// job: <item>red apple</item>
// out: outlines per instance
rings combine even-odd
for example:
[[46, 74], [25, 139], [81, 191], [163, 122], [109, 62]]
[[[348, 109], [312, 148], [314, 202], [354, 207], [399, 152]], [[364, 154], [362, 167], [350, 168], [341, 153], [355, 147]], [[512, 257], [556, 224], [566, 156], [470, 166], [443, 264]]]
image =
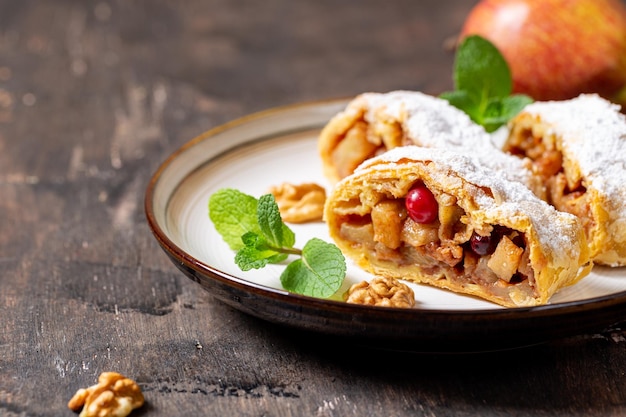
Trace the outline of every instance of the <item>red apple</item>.
[[489, 40], [499, 49], [509, 64], [513, 78], [514, 92], [527, 94], [537, 100], [559, 100], [572, 98], [582, 93], [597, 93], [608, 99], [622, 103], [620, 92], [626, 85], [626, 6], [619, 0], [481, 0], [470, 12], [461, 31], [461, 38], [471, 34], [480, 35]]

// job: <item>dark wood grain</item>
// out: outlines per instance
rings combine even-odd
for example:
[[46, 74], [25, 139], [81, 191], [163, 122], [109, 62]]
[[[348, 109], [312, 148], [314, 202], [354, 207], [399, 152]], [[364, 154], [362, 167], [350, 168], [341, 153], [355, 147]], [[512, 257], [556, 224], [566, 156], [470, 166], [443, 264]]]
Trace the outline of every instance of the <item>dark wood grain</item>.
[[525, 349], [472, 355], [421, 355], [365, 349], [268, 324], [215, 301], [172, 265], [151, 235], [143, 214], [144, 191], [151, 174], [170, 153], [201, 132], [250, 112], [303, 101], [350, 96], [366, 91], [413, 89], [435, 93], [451, 88], [452, 53], [443, 46], [453, 38], [474, 1], [363, 0], [359, 1], [215, 0], [168, 1], [0, 0], [0, 416], [72, 416], [66, 404], [77, 389], [93, 384], [102, 371], [116, 370], [140, 382], [148, 403], [132, 415], [159, 416], [502, 416], [617, 416], [626, 414], [626, 333], [618, 326], [602, 332]]

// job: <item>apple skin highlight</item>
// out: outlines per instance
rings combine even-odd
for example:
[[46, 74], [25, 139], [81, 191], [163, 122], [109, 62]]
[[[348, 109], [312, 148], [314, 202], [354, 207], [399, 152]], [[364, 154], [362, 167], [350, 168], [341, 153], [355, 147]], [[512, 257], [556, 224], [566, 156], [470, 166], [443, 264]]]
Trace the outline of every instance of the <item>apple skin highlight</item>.
[[595, 93], [620, 104], [625, 104], [626, 90], [622, 91], [626, 85], [626, 7], [620, 0], [481, 0], [469, 13], [460, 34], [460, 39], [473, 34], [479, 35], [489, 40], [499, 49], [511, 68], [514, 92], [526, 94], [537, 100], [561, 100], [573, 98], [582, 93]]

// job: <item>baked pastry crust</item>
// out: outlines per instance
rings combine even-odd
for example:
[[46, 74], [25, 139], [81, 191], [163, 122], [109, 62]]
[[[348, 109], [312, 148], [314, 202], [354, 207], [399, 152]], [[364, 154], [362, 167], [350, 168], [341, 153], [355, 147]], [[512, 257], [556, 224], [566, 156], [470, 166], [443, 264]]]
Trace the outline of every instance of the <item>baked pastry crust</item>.
[[[324, 216], [330, 235], [344, 254], [355, 261], [357, 265], [373, 274], [423, 283], [482, 298], [507, 307], [544, 305], [556, 291], [579, 280], [590, 272], [591, 266], [585, 236], [579, 221], [575, 216], [557, 211], [521, 184], [507, 180], [468, 155], [446, 150], [407, 146], [397, 148], [365, 162], [352, 174], [336, 184], [326, 202]], [[434, 194], [438, 204], [438, 219], [430, 224], [421, 225], [410, 219], [404, 208], [404, 198], [415, 184], [423, 184]], [[498, 246], [492, 254], [479, 255], [470, 249], [470, 240], [474, 234], [499, 239]], [[514, 242], [513, 255], [496, 255], [502, 242]], [[513, 271], [500, 271], [513, 265]]]
[[547, 201], [558, 209], [577, 215], [583, 223], [590, 246], [594, 263], [610, 266], [626, 266], [626, 116], [620, 112], [620, 107], [594, 94], [586, 94], [571, 100], [533, 103], [510, 122], [510, 133], [503, 146], [505, 151], [533, 161], [533, 173], [547, 185]]
[[494, 137], [473, 121], [463, 112], [442, 99], [416, 91], [393, 91], [386, 93], [364, 93], [354, 98], [345, 109], [333, 117], [321, 132], [318, 145], [325, 176], [333, 183], [351, 174], [358, 165], [368, 159], [400, 146], [415, 145], [425, 147], [449, 149], [464, 149], [474, 155], [485, 165], [498, 170], [510, 179], [521, 182], [531, 189], [540, 197], [545, 198], [545, 186], [530, 172], [530, 162], [504, 153], [494, 142]]

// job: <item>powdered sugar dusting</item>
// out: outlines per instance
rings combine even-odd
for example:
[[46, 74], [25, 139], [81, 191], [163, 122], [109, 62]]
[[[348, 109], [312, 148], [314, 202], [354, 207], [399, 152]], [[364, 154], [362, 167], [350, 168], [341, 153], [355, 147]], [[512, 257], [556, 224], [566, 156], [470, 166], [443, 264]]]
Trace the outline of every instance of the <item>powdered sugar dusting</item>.
[[626, 116], [620, 112], [620, 107], [594, 94], [583, 94], [573, 100], [536, 102], [526, 107], [524, 112], [540, 117], [542, 122], [552, 126], [552, 132], [561, 138], [564, 158], [576, 161], [585, 180], [586, 187], [594, 189], [618, 203], [612, 207], [613, 215], [626, 220]]
[[518, 181], [534, 189], [532, 174], [528, 168], [528, 162], [514, 156], [504, 153], [494, 142], [494, 137], [485, 131], [483, 127], [473, 122], [466, 113], [453, 106], [446, 100], [419, 92], [398, 90], [386, 93], [363, 93], [355, 100], [355, 104], [364, 105], [367, 110], [365, 116], [366, 122], [373, 123], [382, 115], [394, 119], [401, 123], [406, 134], [413, 144], [424, 147], [451, 149], [466, 149], [483, 164], [499, 171], [513, 181]]
[[377, 117], [377, 112], [382, 111], [396, 120], [402, 121], [409, 137], [414, 140], [416, 145], [429, 147], [462, 146], [483, 146], [490, 143], [489, 135], [482, 127], [472, 121], [467, 114], [458, 109], [445, 100], [416, 91], [403, 91], [399, 90], [384, 94], [374, 93], [367, 93], [362, 96], [368, 102], [368, 112], [365, 119], [371, 121]]
[[561, 212], [536, 196], [523, 184], [509, 180], [481, 163], [478, 159], [462, 150], [453, 150], [426, 148], [415, 146], [406, 146], [393, 149], [377, 157], [365, 161], [355, 171], [355, 176], [364, 170], [383, 168], [390, 163], [402, 164], [408, 161], [430, 161], [436, 164], [438, 172], [445, 176], [457, 176], [478, 187], [491, 189], [493, 197], [482, 191], [473, 196], [485, 212], [494, 214], [496, 218], [512, 218], [526, 215], [531, 221], [543, 248], [550, 251], [560, 257], [575, 257], [579, 252], [578, 246], [574, 243], [580, 227], [576, 217], [570, 214]]

